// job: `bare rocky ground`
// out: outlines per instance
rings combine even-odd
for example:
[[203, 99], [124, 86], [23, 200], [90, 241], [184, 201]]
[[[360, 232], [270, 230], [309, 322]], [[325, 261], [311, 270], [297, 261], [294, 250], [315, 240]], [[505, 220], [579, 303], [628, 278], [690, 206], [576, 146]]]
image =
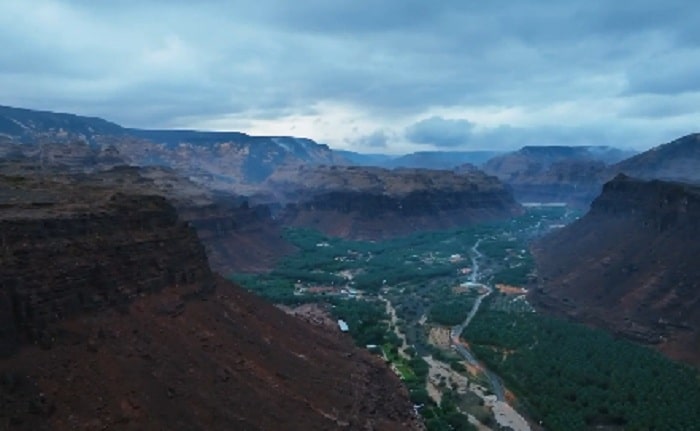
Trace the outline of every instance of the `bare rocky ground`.
[[163, 430], [289, 430], [366, 429], [389, 430], [421, 429], [401, 382], [379, 359], [354, 347], [350, 338], [288, 316], [281, 311], [225, 281], [218, 281], [214, 295], [183, 301], [189, 292], [186, 287], [140, 298], [125, 309], [91, 314], [62, 322], [55, 330], [52, 346], [28, 345], [11, 357], [0, 359], [3, 383], [0, 387], [0, 428], [23, 430]]

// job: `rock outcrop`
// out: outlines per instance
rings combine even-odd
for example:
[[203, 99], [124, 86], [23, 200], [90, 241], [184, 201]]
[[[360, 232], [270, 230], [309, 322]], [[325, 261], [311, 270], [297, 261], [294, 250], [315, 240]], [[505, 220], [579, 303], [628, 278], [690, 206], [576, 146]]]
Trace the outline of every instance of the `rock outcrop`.
[[[354, 346], [351, 339], [333, 328], [318, 327], [291, 316], [210, 272], [204, 251], [191, 223], [181, 219], [173, 206], [160, 196], [134, 194], [125, 181], [117, 188], [91, 177], [62, 177], [0, 176], [0, 344], [0, 429], [37, 430], [111, 429], [204, 430], [318, 430], [337, 429], [422, 430], [402, 383], [380, 359]], [[106, 177], [117, 178], [116, 171]]]
[[[51, 336], [46, 331], [53, 323], [82, 313], [126, 305], [141, 294], [153, 293], [177, 284], [211, 284], [212, 276], [208, 267], [205, 253], [192, 228], [180, 220], [174, 208], [163, 197], [114, 194], [108, 197], [92, 194], [96, 201], [87, 205], [83, 197], [73, 202], [62, 202], [60, 197], [45, 189], [34, 191], [41, 200], [13, 202], [7, 194], [0, 210], [0, 243], [2, 247], [0, 281], [1, 313], [9, 323], [0, 341], [8, 351], [23, 341], [41, 341]], [[32, 191], [15, 188], [14, 193], [28, 193], [31, 197]]]
[[570, 315], [586, 322], [602, 326], [634, 339], [656, 345], [671, 357], [700, 365], [700, 241], [700, 189], [684, 184], [659, 181], [643, 181], [620, 175], [604, 186], [603, 193], [593, 202], [590, 212], [578, 221], [542, 239], [534, 248], [541, 285], [532, 295], [533, 300], [542, 309]]
[[514, 200], [510, 192], [495, 178], [476, 171], [459, 174], [449, 171], [439, 171], [415, 169], [388, 170], [379, 168], [333, 166], [308, 168], [304, 167], [278, 172], [269, 179], [266, 185], [278, 193], [277, 198], [286, 205], [278, 216], [285, 224], [316, 228], [330, 235], [354, 238], [374, 239], [407, 234], [419, 230], [440, 229], [509, 217], [520, 212], [521, 208]]

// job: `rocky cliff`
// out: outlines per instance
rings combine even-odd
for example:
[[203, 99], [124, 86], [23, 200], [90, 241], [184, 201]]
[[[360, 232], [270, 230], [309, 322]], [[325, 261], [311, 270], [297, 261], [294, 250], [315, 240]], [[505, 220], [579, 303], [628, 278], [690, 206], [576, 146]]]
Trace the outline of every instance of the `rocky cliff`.
[[181, 174], [211, 189], [247, 194], [281, 166], [305, 164], [331, 164], [345, 161], [326, 146], [308, 139], [283, 136], [253, 136], [237, 132], [207, 132], [184, 130], [151, 130], [131, 129], [97, 118], [0, 106], [0, 154], [18, 154], [48, 165], [57, 164], [78, 167], [82, 164], [92, 170], [104, 164], [108, 167], [121, 163], [139, 166], [160, 166], [175, 169]]
[[620, 162], [611, 167], [611, 172], [622, 173], [635, 177], [647, 179], [660, 179], [673, 180], [694, 183], [700, 183], [700, 134], [691, 134], [651, 149], [640, 154]]
[[609, 328], [634, 339], [653, 344], [672, 357], [700, 365], [700, 250], [700, 189], [683, 184], [658, 181], [643, 181], [620, 175], [605, 185], [602, 194], [594, 201], [588, 214], [571, 225], [544, 238], [534, 248], [541, 285], [531, 296], [540, 308], [570, 315], [587, 322]]
[[193, 230], [180, 220], [174, 208], [163, 197], [116, 194], [104, 195], [89, 189], [72, 198], [61, 197], [60, 193], [72, 193], [67, 187], [40, 183], [34, 188], [22, 187], [30, 180], [22, 177], [4, 177], [0, 208], [0, 243], [2, 247], [0, 282], [3, 308], [0, 312], [11, 324], [5, 327], [2, 343], [8, 350], [22, 341], [44, 340], [51, 336], [44, 331], [54, 322], [83, 313], [126, 304], [142, 294], [155, 292], [172, 285], [197, 283], [204, 286], [212, 280], [204, 251]]
[[292, 425], [300, 429], [369, 429], [386, 430], [421, 429], [402, 384], [381, 360], [353, 346], [352, 340], [332, 328], [321, 328], [288, 315], [210, 273], [203, 248], [189, 222], [184, 221], [163, 197], [125, 193], [126, 187], [116, 190], [107, 183], [86, 178], [77, 183], [73, 179], [0, 175], [0, 316], [2, 353], [0, 357], [0, 429], [37, 430], [109, 429], [230, 430], [283, 430]]
[[411, 233], [417, 230], [438, 229], [509, 217], [520, 212], [521, 208], [514, 200], [510, 192], [495, 178], [476, 171], [459, 174], [449, 171], [438, 171], [415, 169], [388, 170], [379, 168], [333, 166], [309, 168], [304, 167], [278, 172], [270, 178], [266, 184], [271, 190], [275, 190], [280, 201], [287, 203], [279, 217], [285, 224], [317, 228], [328, 234], [354, 238], [374, 239]]
[[280, 258], [294, 251], [293, 246], [283, 239], [279, 223], [272, 219], [269, 207], [264, 205], [250, 207], [246, 201], [239, 203], [229, 197], [214, 200], [211, 204], [194, 206], [180, 206], [178, 210], [182, 218], [189, 221], [196, 231], [199, 238], [205, 246], [211, 268], [220, 274], [228, 275], [234, 272], [259, 272], [271, 269]]

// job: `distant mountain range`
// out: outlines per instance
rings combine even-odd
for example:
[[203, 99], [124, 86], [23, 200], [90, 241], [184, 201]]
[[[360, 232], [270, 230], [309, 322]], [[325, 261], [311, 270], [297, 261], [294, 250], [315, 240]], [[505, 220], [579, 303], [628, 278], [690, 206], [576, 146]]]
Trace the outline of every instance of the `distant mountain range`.
[[[205, 132], [182, 130], [151, 130], [129, 129], [98, 118], [6, 107], [0, 108], [0, 153], [18, 156], [41, 158], [44, 162], [79, 168], [86, 157], [99, 160], [98, 155], [108, 150], [113, 164], [118, 162], [142, 166], [165, 166], [177, 169], [186, 175], [210, 188], [230, 191], [245, 192], [248, 186], [261, 182], [282, 165], [347, 163], [336, 155], [326, 146], [307, 139], [280, 136], [260, 137], [237, 132]], [[62, 144], [61, 157], [50, 157], [46, 153], [46, 146]]]
[[489, 174], [494, 175], [511, 186], [516, 197], [520, 202], [533, 201], [550, 202], [554, 201], [565, 202], [585, 209], [601, 193], [602, 185], [620, 173], [643, 179], [661, 179], [700, 184], [700, 134], [691, 134], [639, 154], [633, 152], [607, 147], [525, 147], [520, 150], [494, 157], [483, 165], [482, 169]]
[[522, 202], [532, 201], [543, 202], [566, 202], [575, 206], [586, 207], [600, 192], [601, 187], [608, 175], [608, 166], [635, 154], [634, 152], [603, 146], [584, 146], [580, 147], [550, 146], [545, 147], [527, 146], [519, 150], [494, 157], [485, 163], [482, 168], [486, 173], [496, 176], [511, 186], [517, 199]]
[[450, 170], [464, 164], [479, 165], [504, 152], [490, 151], [424, 151], [395, 156], [380, 154], [363, 154], [350, 151], [335, 150], [333, 151], [352, 165], [365, 166], [371, 166], [389, 168], [416, 168]]
[[342, 165], [451, 170], [458, 172], [470, 172], [477, 166], [509, 185], [518, 201], [563, 201], [584, 208], [599, 194], [603, 184], [620, 172], [643, 178], [661, 178], [694, 182], [700, 180], [700, 173], [695, 167], [700, 159], [699, 135], [690, 135], [635, 156], [634, 151], [602, 146], [527, 146], [516, 151], [505, 153], [493, 151], [425, 151], [398, 156], [359, 153], [332, 149], [309, 139], [285, 136], [252, 136], [239, 132], [209, 132], [185, 130], [149, 130], [126, 128], [99, 118], [0, 106], [0, 155], [7, 158], [41, 161], [42, 165], [61, 166], [68, 169], [84, 170], [86, 166], [97, 169], [123, 164], [142, 166], [161, 166], [174, 169], [191, 180], [209, 189], [246, 195], [269, 193], [262, 185], [277, 171], [300, 166]]

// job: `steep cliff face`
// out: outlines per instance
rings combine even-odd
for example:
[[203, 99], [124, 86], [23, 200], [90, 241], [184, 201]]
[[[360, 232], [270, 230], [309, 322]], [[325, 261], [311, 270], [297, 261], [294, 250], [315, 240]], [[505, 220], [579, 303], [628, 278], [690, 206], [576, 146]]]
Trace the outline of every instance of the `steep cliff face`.
[[[129, 194], [155, 195], [164, 197], [175, 207], [180, 218], [195, 228], [198, 237], [204, 245], [211, 268], [221, 274], [228, 274], [234, 271], [262, 271], [270, 269], [277, 260], [294, 249], [282, 238], [279, 223], [272, 219], [267, 206], [248, 206], [246, 198], [229, 194], [215, 193], [179, 175], [171, 168], [119, 166], [88, 175], [51, 171], [44, 174], [61, 181], [67, 189], [71, 187], [79, 188], [87, 185], [98, 190], [102, 190], [108, 193], [112, 190], [121, 190]], [[27, 175], [27, 170], [14, 170], [15, 174]], [[35, 171], [29, 171], [29, 175], [36, 175]]]
[[7, 204], [0, 210], [0, 236], [2, 247], [0, 282], [3, 308], [0, 312], [10, 324], [5, 329], [2, 342], [9, 350], [23, 340], [40, 340], [51, 336], [46, 331], [54, 322], [83, 313], [126, 304], [141, 294], [152, 293], [176, 284], [211, 283], [212, 276], [208, 268], [205, 253], [193, 230], [179, 220], [174, 208], [159, 196], [131, 196], [116, 194], [88, 211], [74, 212], [54, 201], [34, 202], [35, 209]]
[[496, 179], [477, 171], [459, 175], [449, 171], [437, 171], [410, 169], [392, 171], [379, 168], [335, 167], [299, 168], [289, 171], [281, 171], [271, 177], [267, 185], [278, 192], [281, 200], [289, 202], [279, 216], [283, 223], [295, 226], [313, 227], [331, 235], [355, 238], [374, 239], [410, 233], [418, 230], [437, 229], [508, 217], [518, 213], [521, 209], [507, 189]]
[[0, 176], [0, 375], [0, 429], [39, 430], [109, 429], [206, 430], [285, 430], [291, 427], [308, 430], [345, 429], [422, 430], [401, 382], [381, 360], [354, 346], [350, 338], [334, 329], [318, 327], [288, 315], [210, 272], [204, 251], [191, 224], [179, 218], [175, 208], [162, 197], [126, 193], [130, 187], [120, 187], [119, 192], [98, 178], [58, 178]]
[[247, 203], [237, 203], [230, 198], [216, 200], [210, 204], [197, 206], [183, 206], [178, 208], [179, 214], [195, 228], [199, 238], [205, 246], [211, 269], [220, 274], [227, 275], [233, 272], [259, 272], [271, 269], [280, 258], [294, 251], [294, 247], [284, 239], [279, 223], [272, 219], [269, 207], [262, 205], [250, 207]]
[[590, 323], [603, 326], [630, 337], [654, 344], [672, 357], [700, 365], [700, 251], [700, 189], [686, 185], [659, 181], [642, 181], [620, 175], [606, 185], [600, 197], [596, 199], [587, 215], [571, 225], [544, 238], [534, 248], [542, 286], [533, 293], [533, 299], [541, 308], [571, 315]]

